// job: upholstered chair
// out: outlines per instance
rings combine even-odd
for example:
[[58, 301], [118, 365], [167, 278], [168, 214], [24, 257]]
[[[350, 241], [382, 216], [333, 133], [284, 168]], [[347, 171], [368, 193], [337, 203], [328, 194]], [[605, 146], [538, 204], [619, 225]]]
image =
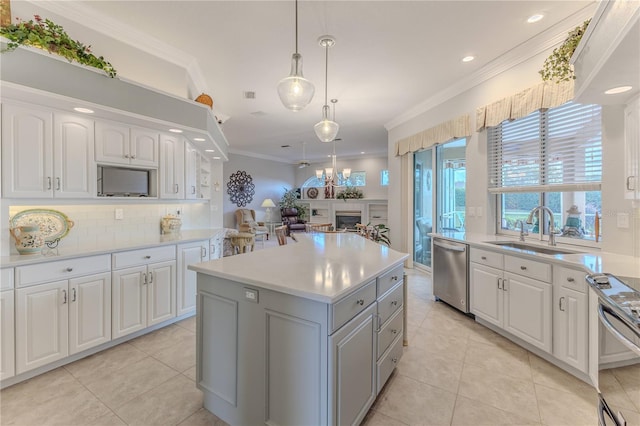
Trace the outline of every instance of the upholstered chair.
[[299, 218], [297, 208], [282, 208], [281, 210], [282, 224], [287, 226], [287, 230], [290, 235], [292, 231], [293, 232], [306, 232], [306, 222]]
[[240, 232], [249, 232], [253, 233], [257, 235], [266, 235], [267, 239], [269, 239], [269, 228], [265, 226], [264, 222], [257, 222], [255, 219], [255, 210], [240, 208], [242, 209], [237, 209], [235, 213], [237, 225]]

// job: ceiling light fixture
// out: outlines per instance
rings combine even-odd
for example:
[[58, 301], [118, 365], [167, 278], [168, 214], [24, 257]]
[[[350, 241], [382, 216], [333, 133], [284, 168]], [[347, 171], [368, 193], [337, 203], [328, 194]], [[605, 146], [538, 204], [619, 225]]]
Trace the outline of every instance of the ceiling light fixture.
[[473, 56], [467, 56], [462, 59], [462, 62], [470, 62], [474, 60], [476, 58]]
[[306, 142], [301, 142], [302, 144], [302, 152], [303, 152], [302, 156], [302, 160], [298, 162], [298, 168], [304, 168], [310, 165], [310, 162], [306, 160]]
[[538, 22], [544, 18], [544, 15], [540, 14], [534, 14], [527, 19], [527, 23], [534, 23]]
[[94, 112], [95, 111], [88, 108], [78, 107], [74, 107], [73, 109], [77, 112], [87, 114], [93, 114]]
[[[339, 128], [339, 126], [336, 122], [329, 119], [329, 108], [327, 100], [328, 82], [328, 51], [335, 43], [335, 39], [331, 36], [326, 35], [319, 38], [319, 45], [325, 48], [325, 103], [322, 109], [322, 120], [314, 126], [315, 133], [321, 142], [332, 142], [336, 138]], [[334, 107], [337, 100], [332, 100]]]
[[615, 87], [605, 91], [604, 93], [608, 95], [615, 94], [625, 93], [625, 92], [629, 91], [634, 87], [630, 86], [618, 86], [620, 87]]
[[351, 174], [351, 168], [344, 168], [340, 174], [337, 167], [337, 156], [335, 152], [335, 144], [336, 140], [334, 138], [333, 143], [333, 149], [331, 157], [331, 166], [324, 169], [316, 169], [316, 179], [322, 180], [325, 191], [325, 198], [334, 198], [335, 194], [333, 189], [337, 187], [348, 186], [348, 180]]
[[279, 82], [277, 88], [280, 99], [285, 107], [293, 111], [299, 111], [303, 109], [309, 104], [313, 97], [315, 90], [314, 85], [309, 81], [303, 77], [302, 68], [302, 57], [298, 52], [298, 2], [295, 0], [295, 52], [292, 56], [291, 69], [290, 75]]

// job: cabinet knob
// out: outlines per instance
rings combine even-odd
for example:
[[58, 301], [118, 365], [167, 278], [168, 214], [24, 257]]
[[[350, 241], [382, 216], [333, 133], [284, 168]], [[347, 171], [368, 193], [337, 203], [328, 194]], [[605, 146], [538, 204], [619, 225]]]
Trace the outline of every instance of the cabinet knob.
[[398, 360], [397, 357], [395, 357], [390, 360], [395, 364], [397, 364]]
[[482, 261], [483, 260], [487, 260], [486, 256], [481, 256]]
[[393, 306], [397, 306], [398, 302], [397, 300], [393, 300], [395, 301], [391, 301], [391, 305]]
[[72, 272], [73, 270], [73, 268], [72, 267], [68, 267], [64, 270], [67, 272]]
[[151, 259], [151, 256], [149, 255], [144, 256], [145, 259]]
[[390, 330], [393, 335], [396, 335], [398, 331], [396, 329], [392, 329]]
[[362, 306], [364, 303], [364, 299], [359, 299], [356, 301], [356, 305], [357, 304]]
[[395, 275], [391, 277], [392, 282], [393, 281], [397, 281], [398, 280], [398, 276], [395, 276]]
[[131, 155], [131, 159], [135, 159], [136, 157], [136, 155]]
[[528, 268], [525, 266], [520, 266], [521, 271], [522, 270], [526, 270]]

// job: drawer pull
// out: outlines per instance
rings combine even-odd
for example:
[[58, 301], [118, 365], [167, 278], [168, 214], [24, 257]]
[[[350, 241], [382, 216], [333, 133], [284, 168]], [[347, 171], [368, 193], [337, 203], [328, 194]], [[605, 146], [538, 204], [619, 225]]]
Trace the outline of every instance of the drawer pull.
[[398, 358], [396, 357], [392, 358], [391, 361], [395, 364], [397, 364], [398, 360]]
[[498, 278], [497, 281], [497, 285], [499, 290], [502, 290], [503, 289], [501, 285], [502, 279], [503, 278]]
[[72, 302], [75, 302], [77, 299], [76, 288], [74, 288], [76, 287], [72, 288], [73, 294], [72, 298]]
[[149, 272], [149, 283], [152, 284], [153, 282], [153, 272]]
[[358, 299], [356, 302], [356, 304], [360, 305], [361, 307], [364, 303], [364, 299]]
[[574, 282], [575, 280], [574, 278], [570, 277], [568, 277], [567, 280], [569, 282]]
[[390, 330], [393, 335], [396, 335], [398, 331], [399, 330], [393, 329]]
[[61, 179], [58, 177], [56, 177], [56, 190], [58, 190], [58, 192], [61, 188]]
[[522, 270], [526, 270], [528, 268], [525, 266], [520, 266], [521, 271]]
[[561, 297], [559, 300], [559, 310], [561, 311], [565, 311], [565, 309], [563, 309], [562, 304], [565, 297]]
[[151, 259], [151, 256], [149, 255], [144, 256], [145, 259]]
[[64, 290], [62, 290], [63, 294], [63, 304], [66, 304], [67, 302], [67, 290], [62, 289]]
[[483, 260], [487, 260], [487, 257], [485, 256], [481, 256], [482, 261]]
[[391, 277], [392, 282], [393, 281], [397, 281], [398, 280], [398, 276], [395, 275]]
[[72, 267], [68, 267], [64, 270], [67, 272], [72, 272], [73, 270], [73, 268]]
[[396, 300], [392, 301], [391, 300], [391, 304], [392, 306], [396, 306], [398, 305], [398, 301]]

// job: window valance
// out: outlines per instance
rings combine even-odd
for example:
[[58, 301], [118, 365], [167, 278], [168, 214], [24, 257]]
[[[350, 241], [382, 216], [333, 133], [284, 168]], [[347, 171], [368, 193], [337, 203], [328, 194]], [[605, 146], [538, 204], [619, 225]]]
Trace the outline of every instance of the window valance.
[[463, 115], [454, 119], [441, 123], [434, 127], [425, 130], [413, 135], [400, 140], [396, 142], [396, 156], [402, 156], [409, 152], [413, 152], [428, 148], [434, 145], [458, 138], [467, 137], [471, 135], [470, 119], [469, 115]]
[[480, 131], [488, 127], [494, 127], [506, 120], [514, 120], [524, 117], [537, 110], [552, 108], [563, 104], [573, 99], [574, 95], [574, 80], [559, 83], [549, 82], [545, 82], [524, 90], [520, 92], [487, 105], [476, 109], [476, 131]]

